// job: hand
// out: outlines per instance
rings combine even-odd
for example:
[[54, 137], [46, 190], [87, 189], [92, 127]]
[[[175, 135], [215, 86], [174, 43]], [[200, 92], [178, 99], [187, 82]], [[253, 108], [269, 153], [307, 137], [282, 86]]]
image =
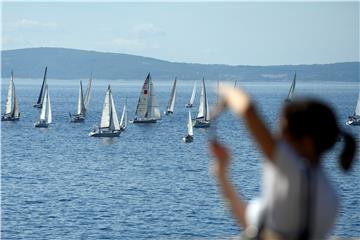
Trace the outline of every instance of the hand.
[[218, 177], [225, 177], [228, 167], [230, 163], [230, 157], [229, 150], [224, 146], [217, 141], [216, 140], [212, 140], [211, 142], [210, 140], [209, 147], [211, 152], [216, 160], [214, 162], [213, 169], [213, 173]]
[[223, 84], [219, 86], [219, 94], [224, 102], [224, 104], [230, 108], [231, 110], [237, 114], [244, 114], [246, 110], [248, 110], [250, 106], [251, 102], [251, 100], [247, 93], [242, 89], [240, 88], [236, 88], [225, 85], [224, 86]]

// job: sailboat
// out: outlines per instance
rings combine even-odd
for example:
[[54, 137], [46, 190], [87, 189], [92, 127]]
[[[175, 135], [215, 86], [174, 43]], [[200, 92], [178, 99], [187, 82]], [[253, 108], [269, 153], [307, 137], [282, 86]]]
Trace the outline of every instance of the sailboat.
[[210, 127], [210, 114], [208, 104], [207, 95], [205, 85], [205, 81], [203, 77], [202, 82], [202, 86], [200, 100], [199, 111], [196, 119], [193, 125], [196, 128], [205, 128]]
[[295, 72], [294, 76], [291, 86], [289, 90], [289, 92], [287, 98], [286, 97], [285, 102], [290, 102], [293, 97], [294, 92], [296, 83], [296, 74]]
[[1, 121], [12, 121], [19, 120], [20, 116], [20, 111], [19, 107], [18, 102], [15, 91], [15, 87], [13, 77], [13, 72], [11, 72], [11, 77], [9, 85], [8, 92], [6, 100], [6, 103], [5, 112], [1, 119]]
[[172, 88], [170, 97], [168, 102], [166, 111], [164, 112], [166, 115], [173, 114], [175, 104], [176, 94], [176, 84], [177, 78], [175, 78]]
[[73, 114], [69, 113], [71, 120], [71, 122], [84, 122], [85, 118], [86, 110], [83, 93], [82, 82], [81, 80], [80, 83], [79, 92], [78, 101], [77, 110], [76, 114]]
[[359, 94], [358, 98], [357, 103], [354, 114], [351, 116], [349, 116], [347, 121], [346, 122], [347, 125], [360, 125], [360, 91]]
[[99, 128], [95, 129], [92, 130], [89, 134], [89, 136], [94, 137], [117, 137], [120, 135], [121, 131], [120, 126], [117, 115], [114, 101], [111, 89], [109, 84], [104, 101], [101, 119], [100, 126]]
[[191, 113], [189, 110], [188, 121], [188, 125], [187, 123], [188, 131], [188, 132], [186, 136], [184, 138], [183, 136], [183, 140], [186, 144], [187, 143], [193, 142], [193, 127]]
[[135, 123], [154, 123], [158, 120], [161, 119], [159, 106], [155, 95], [154, 88], [151, 78], [150, 73], [148, 73], [140, 93], [134, 119], [132, 122]]
[[46, 84], [47, 76], [47, 67], [46, 65], [45, 70], [43, 80], [41, 88], [37, 102], [34, 105], [33, 103], [33, 107], [42, 108], [44, 98], [45, 94], [44, 89]]
[[120, 128], [122, 131], [126, 131], [125, 130], [127, 127], [128, 118], [127, 105], [126, 107], [127, 103], [127, 99], [125, 99], [125, 104], [124, 102], [123, 110], [120, 122]]
[[40, 120], [34, 124], [36, 128], [37, 127], [42, 128], [47, 128], [52, 122], [52, 115], [50, 98], [48, 89], [48, 85], [46, 84], [44, 88], [44, 94], [43, 105], [41, 109], [40, 116]]
[[87, 84], [87, 88], [85, 94], [84, 101], [85, 109], [88, 109], [88, 107], [90, 100], [91, 93], [92, 87], [92, 72], [90, 78], [88, 85]]
[[188, 108], [191, 108], [193, 105], [195, 99], [196, 91], [196, 83], [197, 83], [195, 80], [194, 84], [191, 97], [189, 103], [188, 102], [185, 106]]

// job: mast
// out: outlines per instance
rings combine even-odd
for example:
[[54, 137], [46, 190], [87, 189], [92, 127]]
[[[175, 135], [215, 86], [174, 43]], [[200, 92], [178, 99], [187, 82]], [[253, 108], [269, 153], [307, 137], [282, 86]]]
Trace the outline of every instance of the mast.
[[46, 65], [45, 70], [43, 80], [39, 96], [37, 102], [37, 104], [41, 104], [42, 106], [44, 99], [44, 88], [46, 84], [47, 74], [47, 67]]
[[174, 110], [175, 101], [176, 97], [176, 85], [177, 77], [175, 77], [175, 80], [174, 80], [170, 96], [167, 106], [167, 111], [169, 112], [173, 112]]

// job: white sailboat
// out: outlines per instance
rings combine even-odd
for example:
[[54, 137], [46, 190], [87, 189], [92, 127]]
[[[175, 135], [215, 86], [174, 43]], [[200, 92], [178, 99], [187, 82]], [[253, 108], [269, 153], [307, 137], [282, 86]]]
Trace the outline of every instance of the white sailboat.
[[5, 112], [1, 119], [1, 121], [12, 121], [19, 120], [20, 116], [20, 111], [17, 98], [16, 95], [14, 82], [13, 77], [13, 72], [11, 72], [11, 78], [9, 83], [8, 92], [6, 100], [6, 103]]
[[92, 130], [89, 134], [89, 136], [94, 137], [117, 137], [120, 135], [121, 131], [120, 126], [117, 115], [114, 101], [111, 90], [110, 86], [109, 84], [104, 101], [101, 119], [100, 126], [99, 128], [95, 129]]
[[205, 128], [210, 127], [210, 113], [208, 103], [206, 90], [204, 77], [202, 80], [202, 86], [200, 100], [199, 111], [196, 119], [193, 126], [196, 128]]
[[135, 119], [131, 122], [136, 123], [154, 123], [158, 120], [161, 119], [160, 110], [157, 100], [155, 95], [154, 88], [151, 78], [150, 73], [149, 73], [146, 78], [143, 85], [139, 98], [135, 114]]
[[84, 99], [82, 84], [82, 81], [80, 81], [79, 94], [78, 99], [77, 112], [74, 114], [69, 113], [71, 120], [71, 122], [84, 122], [85, 118], [86, 110]]
[[183, 136], [183, 140], [185, 143], [189, 143], [193, 141], [193, 127], [191, 113], [189, 110], [188, 121], [187, 126], [188, 130], [187, 134], [184, 138]]
[[292, 100], [294, 93], [296, 82], [296, 74], [295, 72], [294, 76], [291, 86], [289, 90], [287, 98], [286, 97], [285, 102], [290, 102]]
[[43, 103], [45, 94], [44, 89], [47, 84], [47, 67], [46, 65], [45, 70], [43, 80], [41, 88], [37, 102], [34, 105], [33, 103], [33, 107], [42, 108]]
[[197, 81], [195, 80], [193, 88], [191, 97], [189, 103], [188, 102], [185, 106], [188, 108], [191, 108], [193, 105], [195, 99], [196, 91], [196, 87]]
[[166, 115], [173, 114], [175, 104], [176, 94], [176, 83], [177, 79], [176, 77], [173, 83], [171, 92], [170, 97], [168, 102], [166, 111], [165, 112]]
[[354, 114], [353, 115], [348, 117], [348, 120], [346, 122], [347, 125], [360, 125], [360, 91], [359, 93], [357, 103]]
[[126, 131], [125, 130], [127, 127], [128, 119], [127, 104], [127, 99], [125, 99], [125, 104], [124, 102], [123, 110], [120, 122], [120, 128], [122, 131]]
[[41, 109], [40, 116], [40, 120], [34, 124], [36, 128], [37, 127], [42, 128], [47, 128], [52, 122], [52, 114], [50, 98], [48, 89], [48, 85], [46, 84], [44, 88], [44, 94], [43, 105]]

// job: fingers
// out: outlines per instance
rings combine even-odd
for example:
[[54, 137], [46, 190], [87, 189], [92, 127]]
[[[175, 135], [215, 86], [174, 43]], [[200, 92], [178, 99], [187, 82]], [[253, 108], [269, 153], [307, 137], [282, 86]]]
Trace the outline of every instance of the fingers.
[[250, 105], [250, 98], [246, 92], [243, 89], [239, 88], [235, 88], [231, 86], [220, 84], [219, 89], [219, 94], [222, 98], [226, 106], [227, 106], [233, 111], [238, 114], [242, 114], [247, 110]]

